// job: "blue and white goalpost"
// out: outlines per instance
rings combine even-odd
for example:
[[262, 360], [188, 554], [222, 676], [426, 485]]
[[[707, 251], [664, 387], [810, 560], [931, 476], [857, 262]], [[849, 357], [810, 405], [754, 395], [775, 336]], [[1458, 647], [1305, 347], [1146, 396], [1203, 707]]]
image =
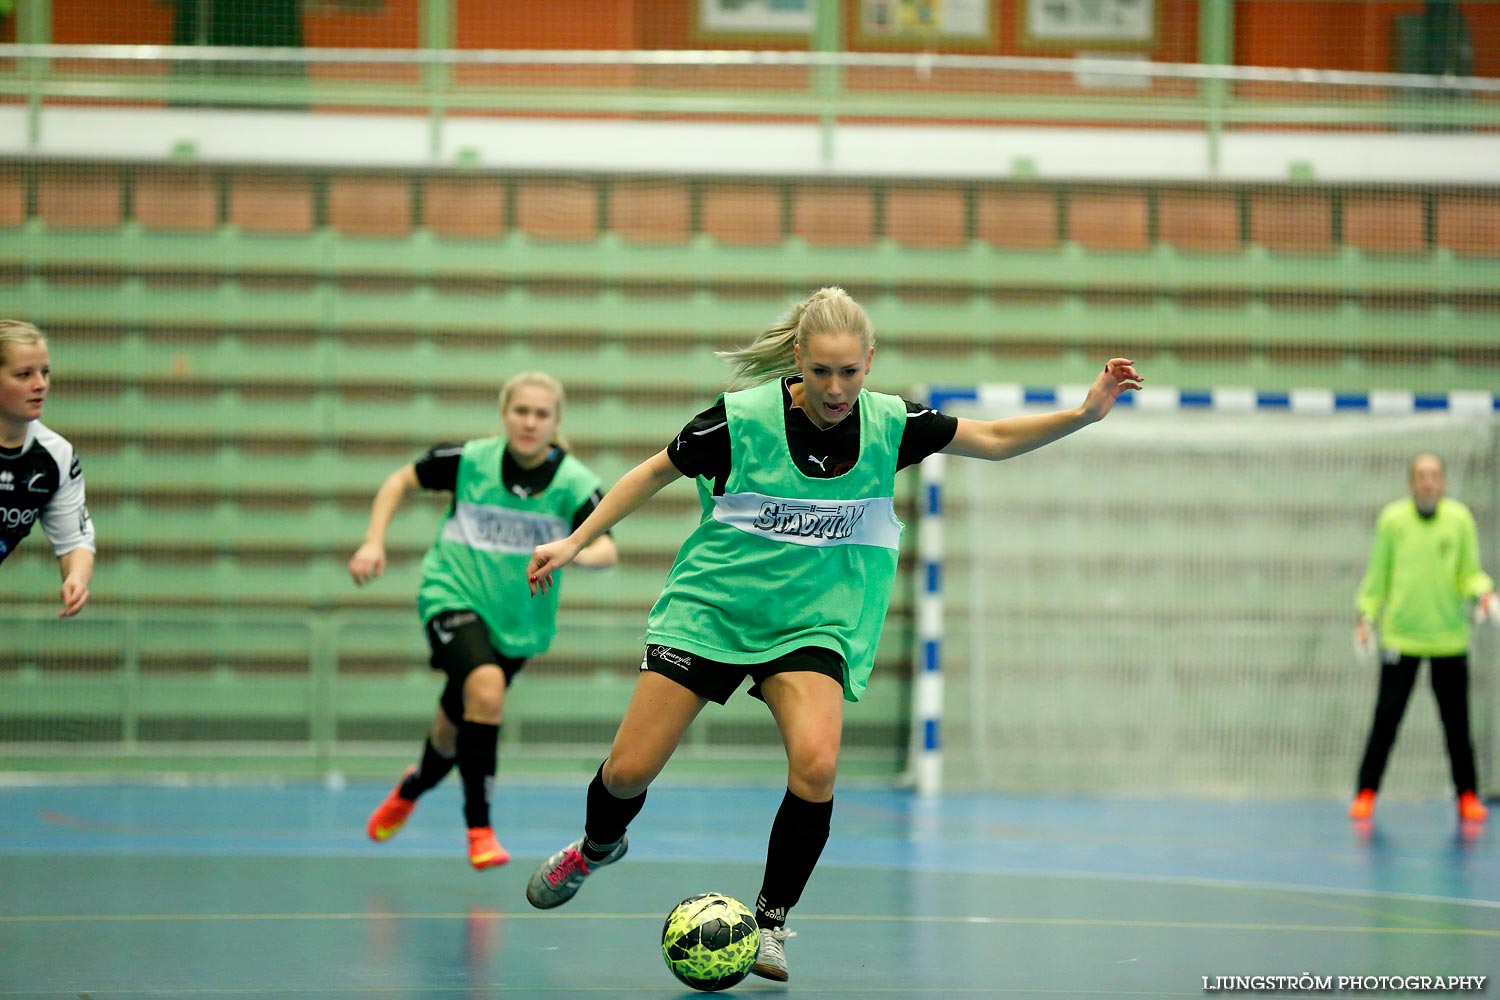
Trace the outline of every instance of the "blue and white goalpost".
[[[1449, 491], [1474, 508], [1489, 572], [1500, 572], [1500, 398], [1488, 392], [1189, 389], [1150, 387], [1122, 396], [1112, 417], [1078, 435], [1007, 463], [986, 463], [935, 455], [920, 465], [912, 754], [908, 778], [923, 795], [951, 786], [1027, 790], [1052, 787], [1249, 792], [1262, 785], [1295, 794], [1347, 789], [1349, 766], [1326, 731], [1347, 728], [1334, 742], [1362, 741], [1371, 686], [1348, 670], [1352, 602], [1379, 504], [1402, 495], [1404, 466], [1418, 450], [1437, 450], [1449, 462]], [[1087, 386], [984, 385], [919, 389], [917, 397], [952, 415], [985, 419], [1077, 405]], [[1150, 551], [1074, 575], [1064, 563], [1095, 558], [1091, 539], [1122, 512]], [[1482, 770], [1500, 771], [1500, 687], [1494, 682], [1476, 698], [1476, 745]], [[1046, 567], [1062, 597], [1050, 606], [1045, 582], [1023, 593], [1015, 571], [991, 566]], [[956, 612], [974, 632], [953, 664], [953, 591], [965, 594]], [[1265, 761], [1250, 739], [1219, 760], [1219, 742], [1242, 742], [1236, 726], [1261, 726]], [[1109, 635], [1126, 649], [1112, 654], [1082, 645], [1087, 634]], [[961, 773], [952, 774], [951, 722], [963, 730]], [[1133, 471], [1116, 478], [1099, 455], [1126, 454]], [[1054, 522], [1049, 506], [1080, 508]], [[956, 498], [968, 512], [955, 519], [947, 509]], [[1186, 688], [1200, 685], [1214, 692], [1202, 699]], [[945, 702], [965, 717], [945, 719]], [[1439, 743], [1433, 768], [1446, 766]], [[1274, 690], [1298, 692], [1277, 702]], [[1296, 653], [1285, 663], [1280, 643]]]

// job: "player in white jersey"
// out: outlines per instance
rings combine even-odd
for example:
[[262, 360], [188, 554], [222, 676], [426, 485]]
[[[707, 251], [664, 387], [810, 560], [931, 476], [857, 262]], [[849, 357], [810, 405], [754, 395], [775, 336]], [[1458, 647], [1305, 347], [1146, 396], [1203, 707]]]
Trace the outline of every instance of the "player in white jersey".
[[95, 550], [93, 526], [86, 505], [84, 478], [79, 461], [69, 441], [39, 422], [50, 387], [50, 361], [45, 338], [33, 324], [15, 320], [0, 320], [0, 564], [20, 543], [39, 521], [60, 563], [62, 608], [58, 617], [75, 616], [89, 600]]

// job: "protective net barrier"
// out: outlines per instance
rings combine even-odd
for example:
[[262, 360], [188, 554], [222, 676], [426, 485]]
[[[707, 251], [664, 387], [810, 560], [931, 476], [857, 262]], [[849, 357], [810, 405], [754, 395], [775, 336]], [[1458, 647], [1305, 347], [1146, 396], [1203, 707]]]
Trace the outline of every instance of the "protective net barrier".
[[[57, 561], [37, 531], [0, 568], [0, 759], [97, 761], [104, 746], [191, 763], [208, 743], [325, 766], [419, 741], [437, 690], [412, 600], [446, 497], [409, 495], [389, 531], [387, 577], [357, 589], [346, 571], [382, 479], [435, 444], [495, 433], [497, 388], [519, 370], [547, 370], [567, 386], [563, 434], [606, 485], [659, 449], [726, 385], [715, 351], [743, 344], [816, 287], [841, 284], [869, 309], [880, 344], [871, 389], [1020, 379], [1037, 385], [1084, 381], [1109, 354], [1138, 356], [1155, 383], [1488, 390], [1500, 371], [1500, 151], [1496, 4], [1458, 3], [1445, 24], [1399, 26], [1387, 5], [1348, 4], [1338, 14], [1267, 0], [1217, 22], [1182, 4], [645, 3], [459, 4], [410, 0], [17, 1], [0, 21], [0, 316], [30, 320], [47, 334], [55, 381], [43, 420], [78, 449], [99, 539], [99, 568], [86, 621], [56, 621]], [[674, 485], [617, 530], [621, 565], [568, 580], [557, 643], [523, 675], [508, 711], [507, 754], [591, 769], [614, 729], [638, 664], [646, 613], [698, 508], [686, 483]], [[898, 587], [869, 703], [849, 713], [844, 761], [886, 778], [903, 771], [909, 721], [913, 595]], [[686, 755], [763, 763], [781, 753], [760, 705], [706, 714]], [[1395, 32], [1412, 51], [1388, 59]]]
[[[1429, 415], [1158, 412], [1121, 411], [1061, 444], [999, 465], [950, 461], [946, 478], [946, 782], [988, 789], [1139, 795], [1182, 793], [1236, 796], [1351, 795], [1374, 704], [1378, 668], [1358, 665], [1353, 652], [1354, 597], [1372, 544], [1375, 518], [1384, 503], [1403, 495], [1406, 465], [1417, 452], [1433, 449], [1447, 461], [1449, 494], [1474, 510], [1489, 568], [1496, 560], [1497, 425], [1493, 418]], [[1450, 787], [1444, 743], [1424, 668], [1389, 766], [1384, 793], [1424, 797], [1445, 795]], [[1494, 628], [1475, 628], [1471, 694], [1475, 748], [1483, 780], [1494, 788], [1500, 711]]]

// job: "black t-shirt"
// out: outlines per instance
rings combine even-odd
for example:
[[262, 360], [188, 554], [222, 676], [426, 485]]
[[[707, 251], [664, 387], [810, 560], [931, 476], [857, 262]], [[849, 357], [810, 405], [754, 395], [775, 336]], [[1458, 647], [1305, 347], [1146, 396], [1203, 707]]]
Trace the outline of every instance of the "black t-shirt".
[[[804, 410], [792, 403], [789, 386], [802, 380], [798, 375], [782, 379], [782, 395], [786, 413], [786, 439], [796, 467], [809, 478], [832, 478], [850, 470], [858, 458], [860, 447], [859, 403], [857, 399], [848, 416], [828, 429], [819, 428]], [[722, 495], [731, 465], [731, 451], [725, 407], [721, 400], [692, 419], [667, 448], [674, 466], [687, 477], [707, 477], [714, 481], [713, 495]], [[903, 400], [907, 409], [907, 421], [898, 452], [898, 470], [917, 463], [947, 446], [955, 435], [959, 420], [925, 405]]]
[[[523, 499], [542, 493], [550, 485], [567, 453], [562, 448], [554, 446], [541, 464], [533, 469], [523, 469], [507, 450], [503, 451], [501, 477], [503, 487]], [[444, 443], [435, 446], [414, 463], [417, 479], [423, 489], [455, 492], [463, 444]], [[597, 506], [603, 494], [597, 490], [573, 513], [572, 528], [576, 529]]]

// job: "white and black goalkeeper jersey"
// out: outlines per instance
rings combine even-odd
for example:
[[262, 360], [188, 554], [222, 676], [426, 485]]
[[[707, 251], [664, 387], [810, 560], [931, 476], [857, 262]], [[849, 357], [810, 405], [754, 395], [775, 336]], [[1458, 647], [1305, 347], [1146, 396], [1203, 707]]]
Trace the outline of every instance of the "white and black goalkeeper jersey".
[[26, 439], [18, 449], [0, 448], [0, 563], [11, 553], [39, 520], [58, 557], [81, 547], [95, 551], [94, 530], [86, 505], [84, 476], [78, 459], [69, 441], [34, 420], [28, 427]]

